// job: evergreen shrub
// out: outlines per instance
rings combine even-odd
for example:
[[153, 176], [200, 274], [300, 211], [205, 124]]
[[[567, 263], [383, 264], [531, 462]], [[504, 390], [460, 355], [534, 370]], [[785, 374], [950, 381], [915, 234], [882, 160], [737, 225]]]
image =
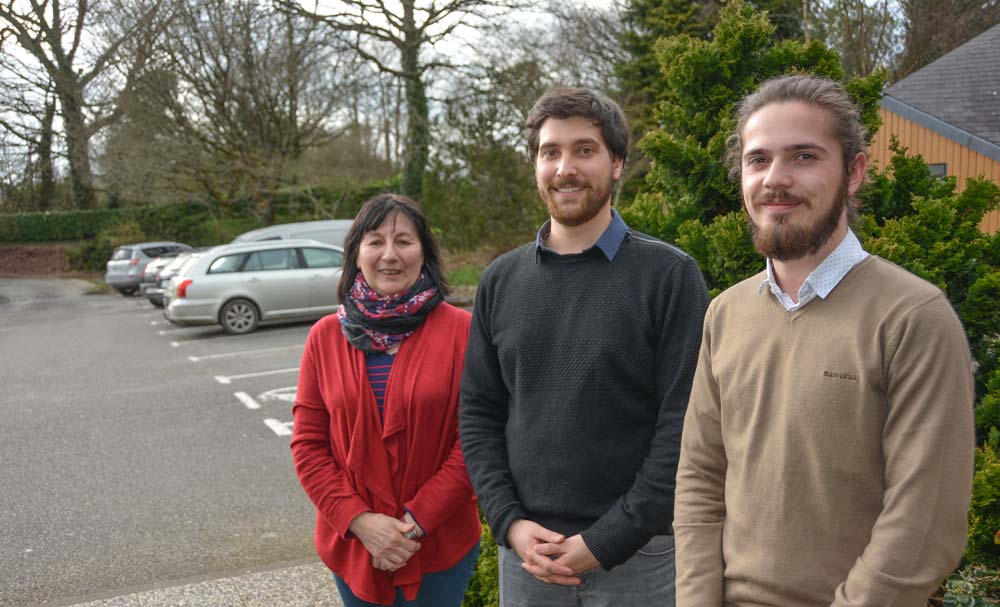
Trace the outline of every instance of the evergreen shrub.
[[497, 547], [488, 525], [480, 512], [480, 518], [483, 529], [482, 538], [480, 544], [480, 555], [461, 607], [499, 607], [498, 564]]
[[[969, 562], [993, 569], [1000, 569], [1000, 433], [995, 426], [991, 431], [988, 439], [976, 452], [976, 472], [974, 477], [972, 499], [969, 517], [969, 541], [965, 557]], [[994, 580], [994, 592], [1000, 594], [1000, 580]]]
[[78, 245], [67, 250], [66, 256], [70, 269], [80, 271], [99, 272], [104, 270], [108, 261], [116, 247], [126, 244], [146, 241], [147, 237], [138, 221], [134, 219], [124, 219], [101, 230], [96, 238], [82, 242]]

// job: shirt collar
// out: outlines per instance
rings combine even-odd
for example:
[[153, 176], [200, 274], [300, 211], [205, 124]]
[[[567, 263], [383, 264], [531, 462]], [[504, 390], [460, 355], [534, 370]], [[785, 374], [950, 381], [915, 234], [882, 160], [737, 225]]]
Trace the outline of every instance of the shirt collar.
[[[612, 217], [610, 224], [602, 234], [594, 245], [606, 256], [609, 261], [613, 261], [627, 235], [629, 229], [627, 225], [615, 209], [611, 209]], [[544, 245], [544, 240], [549, 234], [551, 230], [551, 218], [542, 225], [537, 234], [535, 243], [536, 255], [543, 250], [552, 251]]]
[[[852, 230], [848, 229], [846, 236], [836, 248], [808, 275], [799, 291], [799, 303], [797, 307], [803, 305], [816, 296], [825, 299], [853, 267], [869, 256]], [[758, 294], [762, 293], [766, 287], [770, 288], [775, 295], [782, 299], [781, 295], [788, 296], [781, 292], [774, 277], [772, 260], [768, 258], [766, 264], [766, 277], [761, 283], [758, 289]]]

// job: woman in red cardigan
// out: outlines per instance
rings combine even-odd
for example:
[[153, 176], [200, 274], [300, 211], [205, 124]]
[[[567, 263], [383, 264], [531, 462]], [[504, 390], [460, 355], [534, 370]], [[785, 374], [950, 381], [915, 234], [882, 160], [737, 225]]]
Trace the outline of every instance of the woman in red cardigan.
[[338, 313], [322, 319], [311, 329], [301, 361], [291, 446], [298, 479], [317, 509], [315, 543], [320, 558], [332, 570], [345, 607], [373, 605], [459, 607], [476, 563], [480, 530], [475, 498], [465, 468], [458, 437], [458, 393], [471, 315], [442, 301], [449, 288], [442, 271], [437, 244], [417, 204], [407, 198], [386, 193], [366, 201], [345, 240], [345, 267], [338, 288], [342, 305]]

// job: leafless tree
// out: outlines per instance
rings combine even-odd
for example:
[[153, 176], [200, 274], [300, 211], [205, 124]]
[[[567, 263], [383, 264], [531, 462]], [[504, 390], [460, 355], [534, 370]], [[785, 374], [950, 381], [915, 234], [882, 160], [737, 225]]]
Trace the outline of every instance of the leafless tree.
[[[451, 62], [433, 58], [430, 52], [437, 43], [450, 39], [459, 28], [479, 25], [499, 13], [523, 6], [522, 0], [400, 0], [391, 4], [378, 0], [305, 0], [305, 6], [298, 0], [275, 0], [283, 9], [320, 20], [339, 32], [349, 35], [352, 49], [382, 71], [400, 78], [404, 84], [407, 125], [404, 152], [403, 191], [418, 198], [422, 190], [423, 175], [428, 161], [431, 137], [427, 91], [429, 72], [436, 68], [453, 66]], [[372, 52], [372, 43], [386, 43], [398, 51], [391, 62]]]
[[[168, 34], [157, 49], [156, 68], [138, 82], [137, 97], [132, 103], [138, 123], [145, 121], [151, 138], [157, 138], [168, 155], [161, 159], [178, 184], [197, 187], [217, 202], [225, 202], [236, 196], [258, 196], [264, 221], [274, 220], [273, 196], [280, 188], [299, 181], [296, 164], [305, 151], [343, 133], [349, 120], [344, 89], [354, 75], [345, 61], [351, 61], [351, 54], [338, 52], [338, 44], [328, 27], [293, 14], [277, 12], [253, 0], [178, 0]], [[134, 135], [122, 142], [126, 149], [136, 141]]]
[[[95, 202], [90, 146], [92, 137], [117, 119], [116, 96], [129, 88], [132, 76], [142, 70], [149, 56], [148, 50], [160, 32], [159, 26], [163, 13], [162, 0], [72, 0], [3, 0], [0, 4], [0, 45], [15, 44], [44, 74], [58, 103], [74, 200], [78, 208], [91, 208]], [[24, 72], [18, 72], [23, 82], [30, 82], [35, 78], [26, 60]]]
[[931, 62], [1000, 22], [1000, 0], [900, 0], [904, 20], [904, 46], [893, 77], [900, 79]]
[[877, 69], [887, 69], [893, 65], [898, 49], [899, 18], [897, 4], [888, 0], [826, 0], [819, 9], [823, 13], [827, 44], [839, 52], [845, 73], [848, 77], [868, 75]]

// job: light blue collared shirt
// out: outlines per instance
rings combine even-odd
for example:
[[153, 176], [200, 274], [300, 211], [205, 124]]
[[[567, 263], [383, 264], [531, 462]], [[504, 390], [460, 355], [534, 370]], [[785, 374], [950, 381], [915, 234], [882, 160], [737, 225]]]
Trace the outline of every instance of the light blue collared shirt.
[[798, 291], [798, 303], [780, 289], [774, 277], [772, 261], [768, 257], [766, 266], [767, 276], [762, 282], [758, 290], [758, 294], [762, 293], [765, 287], [769, 287], [771, 292], [788, 311], [794, 311], [804, 306], [818, 296], [824, 300], [853, 267], [869, 256], [852, 230], [848, 229], [846, 236], [842, 241], [807, 277]]
[[[615, 210], [611, 209], [612, 217], [611, 222], [594, 245], [602, 251], [609, 261], [613, 261], [622, 243], [625, 239], [629, 230], [628, 226]], [[540, 227], [536, 237], [536, 254], [542, 250], [552, 251], [545, 246], [544, 241], [551, 231], [551, 218]]]

